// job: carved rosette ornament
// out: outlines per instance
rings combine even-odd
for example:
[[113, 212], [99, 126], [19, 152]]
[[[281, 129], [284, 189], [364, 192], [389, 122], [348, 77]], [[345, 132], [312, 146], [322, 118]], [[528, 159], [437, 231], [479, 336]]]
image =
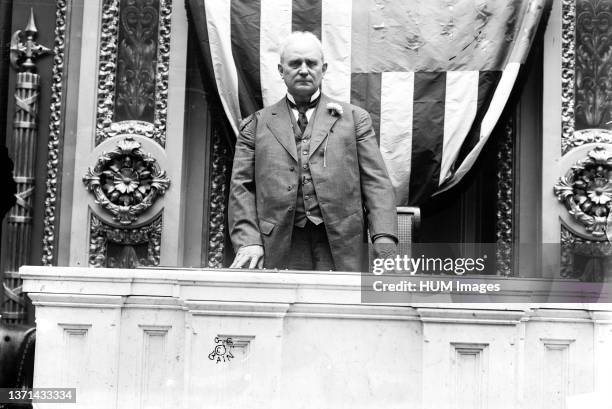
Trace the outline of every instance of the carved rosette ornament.
[[603, 146], [598, 146], [588, 152], [587, 158], [576, 162], [566, 174], [562, 177], [554, 188], [554, 192], [558, 199], [563, 202], [569, 213], [577, 222], [583, 226], [587, 234], [597, 240], [607, 239], [612, 242], [612, 183], [612, 151]]
[[142, 152], [140, 144], [131, 137], [127, 137], [117, 143], [116, 149], [109, 153], [103, 153], [98, 159], [94, 169], [89, 168], [83, 179], [84, 184], [94, 194], [96, 203], [113, 215], [114, 220], [123, 225], [130, 225], [145, 211], [151, 207], [159, 196], [164, 194], [171, 182], [166, 176], [166, 172], [161, 170], [156, 160], [149, 154]]

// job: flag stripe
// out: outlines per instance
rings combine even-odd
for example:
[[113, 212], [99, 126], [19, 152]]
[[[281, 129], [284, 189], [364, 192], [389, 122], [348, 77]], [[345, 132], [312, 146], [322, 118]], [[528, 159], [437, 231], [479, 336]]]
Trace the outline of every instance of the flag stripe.
[[409, 192], [409, 204], [418, 203], [430, 196], [438, 187], [442, 150], [444, 126], [444, 106], [446, 87], [446, 72], [416, 72], [414, 81], [413, 136], [411, 164], [412, 168]]
[[451, 168], [457, 158], [463, 142], [470, 129], [476, 115], [478, 99], [479, 79], [479, 71], [448, 71], [446, 77], [445, 114], [444, 122], [443, 149], [439, 181], [439, 185], [442, 185], [444, 181], [452, 177]]
[[389, 72], [382, 73], [381, 88], [380, 143], [380, 150], [387, 167], [391, 181], [395, 189], [398, 205], [402, 205], [409, 196], [409, 188], [411, 168], [412, 148], [414, 74], [413, 72]]
[[488, 109], [495, 89], [501, 76], [501, 71], [483, 71], [479, 73], [478, 88], [478, 101], [477, 114], [474, 122], [469, 132], [466, 137], [460, 150], [459, 155], [455, 162], [457, 168], [469, 153], [477, 144], [480, 139], [480, 127], [482, 119]]
[[322, 3], [321, 5], [321, 0], [293, 0], [292, 15], [292, 31], [309, 31], [316, 35], [321, 40]]
[[206, 12], [207, 26], [211, 56], [217, 87], [219, 91], [219, 96], [224, 109], [230, 120], [230, 123], [235, 133], [238, 134], [237, 126], [241, 117], [238, 96], [238, 77], [232, 54], [231, 39], [231, 28], [230, 17], [231, 5], [230, 0], [219, 0], [212, 2], [206, 2]]
[[352, 5], [352, 11], [351, 54], [351, 73], [369, 73], [367, 69], [369, 56], [368, 52], [369, 46], [369, 29], [370, 25], [369, 12], [369, 1], [354, 1]]
[[350, 101], [351, 89], [351, 35], [352, 13], [352, 0], [322, 0], [322, 36], [321, 40], [325, 54], [325, 60], [328, 64], [328, 68], [323, 85], [324, 92], [331, 97], [346, 102]]
[[292, 0], [266, 0], [261, 3], [260, 34], [260, 78], [262, 97], [264, 106], [268, 106], [275, 103], [286, 94], [286, 87], [278, 72], [277, 68], [279, 61], [280, 49], [282, 42], [291, 32], [292, 25], [291, 21], [292, 15]]
[[474, 163], [489, 137], [504, 108], [516, 79], [520, 67], [520, 63], [509, 63], [504, 70], [492, 98], [488, 109], [482, 120], [479, 140], [475, 147], [468, 154], [455, 173], [452, 180], [441, 189], [440, 192], [448, 189], [453, 186], [467, 173]]
[[369, 112], [372, 119], [373, 126], [378, 141], [380, 133], [380, 114], [381, 108], [380, 104], [381, 86], [381, 73], [353, 73], [351, 76], [351, 103], [361, 107]]
[[239, 99], [240, 108], [242, 118], [247, 116], [263, 107], [260, 79], [259, 42], [255, 41], [249, 42], [244, 41], [245, 38], [260, 38], [260, 0], [232, 0], [231, 7], [231, 27], [232, 53], [236, 61], [240, 61], [240, 65], [237, 67]]

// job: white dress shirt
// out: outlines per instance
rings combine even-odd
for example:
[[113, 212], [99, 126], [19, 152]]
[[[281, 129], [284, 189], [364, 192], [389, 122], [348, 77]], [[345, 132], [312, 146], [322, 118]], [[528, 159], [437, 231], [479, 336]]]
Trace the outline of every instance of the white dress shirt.
[[[306, 112], [305, 114], [307, 118], [308, 122], [310, 119], [315, 109], [316, 108], [309, 108]], [[318, 88], [315, 93], [311, 96], [310, 101], [312, 101], [319, 97], [320, 93], [320, 91]], [[299, 113], [297, 109], [291, 108], [291, 110], [297, 122], [299, 115]], [[296, 104], [293, 96], [289, 93], [287, 93], [287, 98], [294, 104]]]

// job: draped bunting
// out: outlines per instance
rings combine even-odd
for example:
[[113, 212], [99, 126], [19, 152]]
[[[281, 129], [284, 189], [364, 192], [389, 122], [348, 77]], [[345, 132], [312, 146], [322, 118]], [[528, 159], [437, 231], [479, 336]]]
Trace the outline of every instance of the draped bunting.
[[273, 104], [285, 95], [286, 89], [277, 71], [280, 46], [287, 35], [296, 30], [311, 31], [321, 39], [328, 68], [322, 87], [323, 92], [334, 98], [361, 106], [370, 112], [379, 141], [381, 151], [397, 194], [398, 205], [417, 204], [457, 183], [472, 166], [490, 135], [508, 99], [520, 69], [527, 55], [547, 0], [413, 0], [187, 0], [192, 23], [205, 64], [204, 70], [215, 87], [224, 110], [235, 133], [242, 118], [265, 106]]

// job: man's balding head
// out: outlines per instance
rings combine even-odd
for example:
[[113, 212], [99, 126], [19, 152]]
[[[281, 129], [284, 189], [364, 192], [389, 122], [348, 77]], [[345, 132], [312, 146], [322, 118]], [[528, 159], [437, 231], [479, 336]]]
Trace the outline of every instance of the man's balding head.
[[323, 53], [321, 43], [317, 37], [309, 32], [294, 32], [286, 39], [281, 49], [280, 63], [278, 65], [278, 70], [287, 87], [288, 92], [295, 98], [296, 102], [308, 102], [311, 95], [313, 95], [320, 86], [325, 73], [327, 69], [327, 65], [323, 59]]
[[285, 55], [288, 47], [290, 47], [295, 44], [311, 44], [319, 50], [321, 57], [321, 61], [324, 61], [324, 58], [321, 41], [312, 33], [307, 31], [294, 31], [285, 39], [281, 46], [280, 53], [280, 63], [282, 64]]

